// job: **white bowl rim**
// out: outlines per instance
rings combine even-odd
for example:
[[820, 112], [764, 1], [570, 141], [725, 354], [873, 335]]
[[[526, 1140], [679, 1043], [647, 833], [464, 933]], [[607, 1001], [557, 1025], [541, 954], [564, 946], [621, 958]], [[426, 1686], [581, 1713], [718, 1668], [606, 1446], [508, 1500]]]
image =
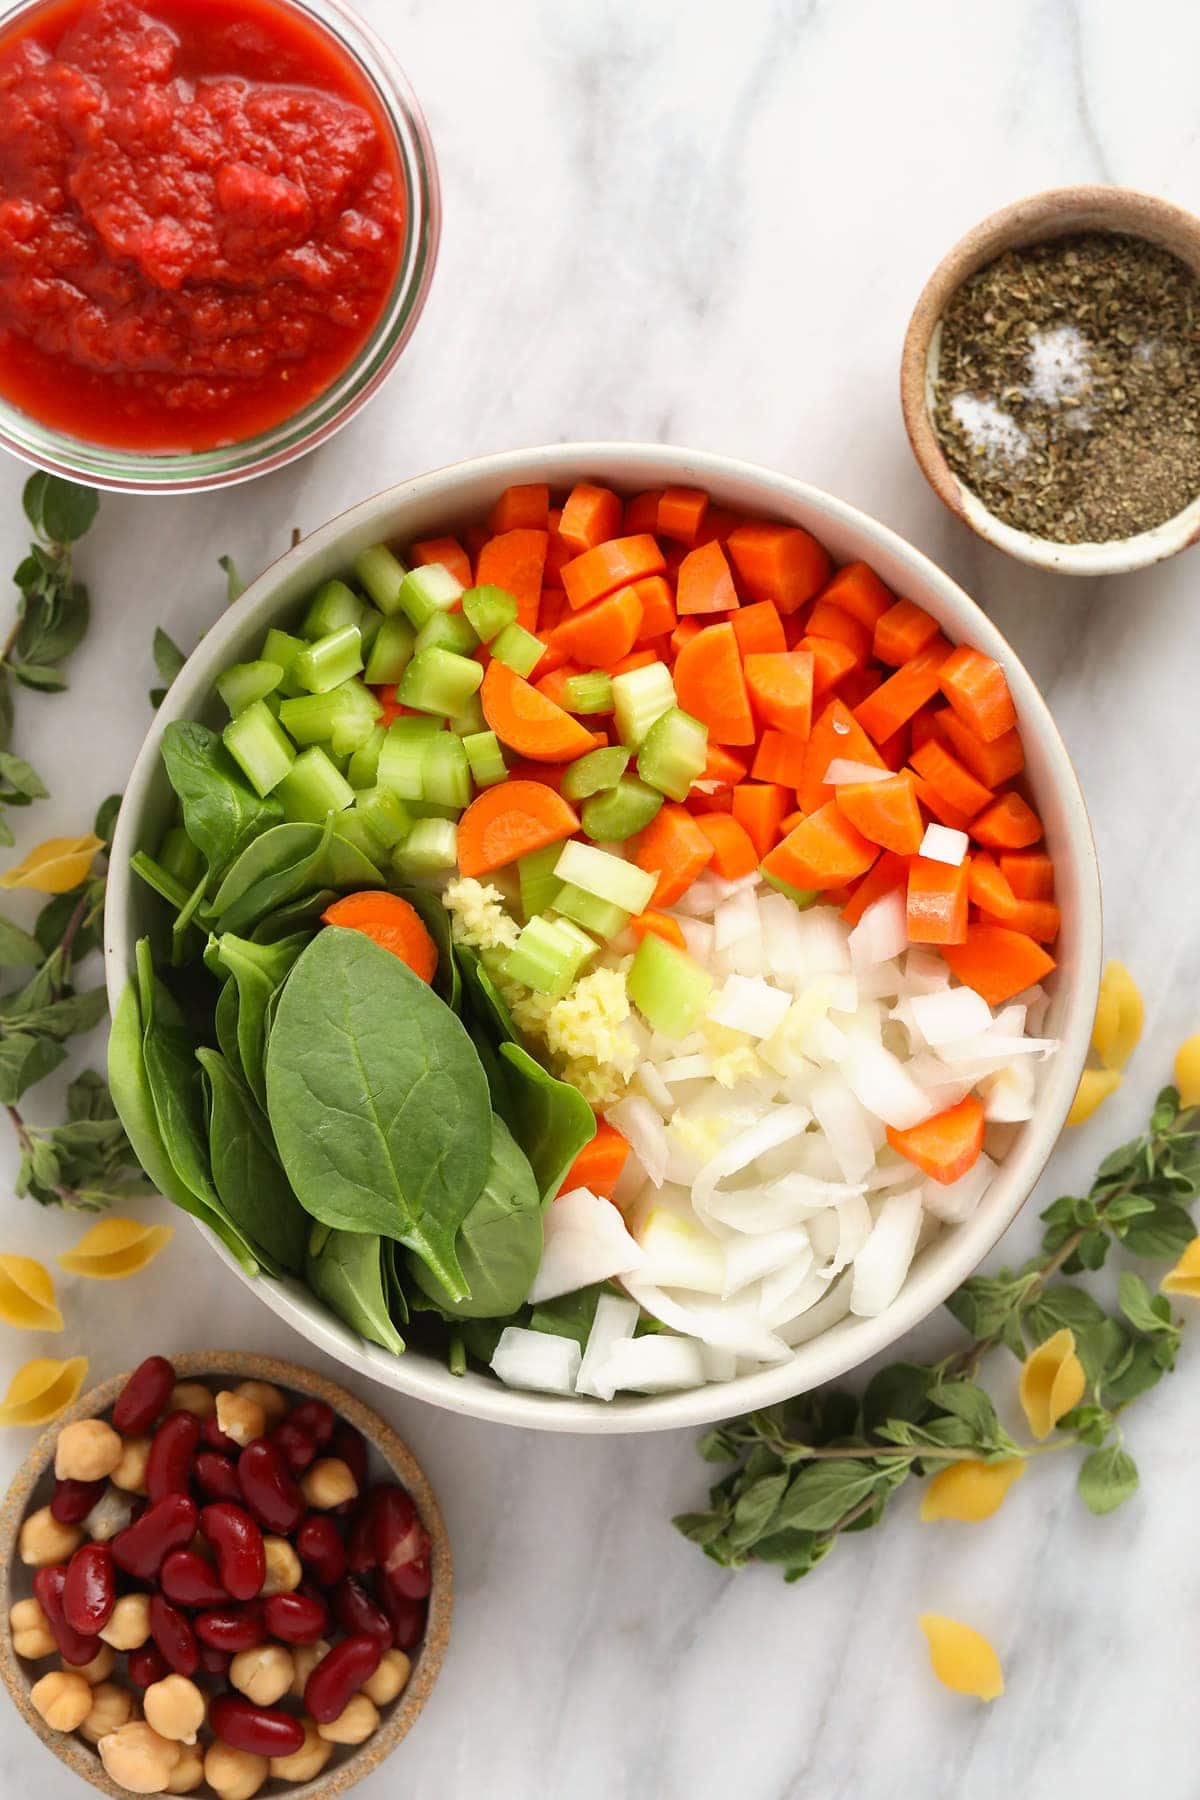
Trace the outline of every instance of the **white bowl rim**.
[[[905, 566], [909, 582], [955, 639], [963, 637], [1004, 664], [1025, 736], [1036, 735], [1064, 810], [1066, 854], [1079, 889], [1072, 981], [1063, 994], [1059, 1052], [1046, 1067], [1034, 1117], [1026, 1124], [974, 1217], [937, 1240], [937, 1267], [919, 1257], [897, 1299], [879, 1317], [844, 1321], [798, 1347], [790, 1361], [730, 1381], [663, 1395], [604, 1401], [552, 1396], [508, 1388], [489, 1375], [456, 1376], [432, 1357], [412, 1349], [399, 1358], [358, 1338], [322, 1310], [300, 1284], [249, 1276], [203, 1225], [196, 1227], [242, 1281], [305, 1339], [365, 1377], [454, 1413], [525, 1428], [584, 1433], [625, 1433], [703, 1426], [786, 1399], [841, 1377], [882, 1352], [923, 1321], [973, 1272], [1017, 1216], [1041, 1174], [1064, 1125], [1088, 1051], [1101, 967], [1101, 906], [1098, 864], [1085, 802], [1066, 747], [1034, 682], [999, 629], [945, 572], [890, 528], [822, 490], [766, 467], [716, 453], [652, 443], [596, 441], [535, 446], [468, 459], [396, 483], [338, 515], [271, 564], [207, 633], [169, 690], [136, 759], [123, 798], [110, 858], [104, 952], [110, 1009], [115, 1008], [132, 968], [133, 855], [143, 808], [159, 774], [161, 737], [171, 721], [198, 715], [238, 636], [266, 628], [283, 604], [277, 594], [307, 566], [335, 553], [340, 541], [401, 510], [446, 494], [445, 517], [455, 516], [454, 491], [475, 484], [545, 480], [562, 487], [590, 472], [632, 491], [680, 482], [720, 489], [739, 482], [754, 486], [762, 513], [796, 517], [802, 511], [818, 537], [823, 523], [857, 539], [865, 561], [881, 554]], [[404, 531], [390, 522], [380, 533], [401, 540]]]

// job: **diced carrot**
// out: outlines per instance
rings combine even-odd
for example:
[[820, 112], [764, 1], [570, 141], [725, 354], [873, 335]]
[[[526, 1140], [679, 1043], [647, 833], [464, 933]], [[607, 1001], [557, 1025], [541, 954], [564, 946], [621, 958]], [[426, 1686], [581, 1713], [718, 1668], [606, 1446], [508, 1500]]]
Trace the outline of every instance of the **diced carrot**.
[[678, 920], [666, 912], [650, 909], [629, 919], [629, 928], [639, 942], [648, 934], [653, 934], [682, 950], [686, 950], [686, 940]]
[[660, 498], [657, 517], [657, 534], [689, 546], [696, 544], [709, 504], [709, 496], [702, 490], [684, 487], [667, 487]]
[[853, 712], [880, 688], [883, 678], [882, 671], [875, 667], [852, 668], [838, 683], [838, 694], [848, 708]]
[[992, 743], [1016, 726], [1016, 713], [1003, 669], [991, 658], [965, 645], [958, 645], [942, 666], [940, 684], [943, 692], [960, 718], [984, 743]]
[[744, 674], [753, 712], [759, 723], [800, 738], [807, 738], [811, 730], [814, 662], [811, 653], [801, 650], [761, 654], [753, 652], [744, 659]]
[[679, 567], [676, 591], [676, 610], [681, 617], [699, 614], [724, 613], [737, 607], [738, 599], [731, 572], [722, 547], [714, 541], [688, 551]]
[[575, 485], [564, 504], [558, 530], [559, 537], [568, 551], [576, 557], [617, 535], [622, 523], [622, 503], [616, 494], [609, 489], [584, 482]]
[[543, 530], [548, 529], [549, 491], [547, 484], [532, 483], [510, 486], [503, 491], [493, 507], [489, 520], [490, 529], [494, 535], [503, 534], [513, 530], [529, 528]]
[[630, 670], [646, 666], [652, 663], [662, 660], [660, 655], [654, 648], [646, 648], [633, 650], [614, 665], [611, 673], [616, 674], [624, 673]]
[[754, 780], [796, 789], [803, 783], [806, 764], [807, 738], [768, 726], [761, 734], [751, 771]]
[[617, 588], [651, 575], [662, 573], [666, 566], [662, 550], [654, 536], [644, 533], [609, 540], [584, 552], [562, 567], [562, 580], [569, 604], [576, 610], [606, 596]]
[[784, 837], [799, 826], [807, 816], [803, 811], [798, 808], [785, 816], [781, 824], [779, 836]]
[[869, 906], [889, 893], [907, 886], [907, 859], [886, 850], [867, 873], [854, 886], [850, 896], [841, 908], [841, 918], [850, 926], [856, 925]]
[[986, 851], [973, 856], [970, 863], [969, 898], [991, 920], [1026, 934], [1041, 942], [1052, 942], [1060, 929], [1061, 919], [1058, 907], [1051, 900], [1019, 898], [1014, 892], [1002, 869]]
[[809, 815], [775, 847], [763, 861], [763, 871], [800, 890], [824, 890], [839, 887], [867, 871], [879, 856], [879, 847], [865, 838], [831, 801]]
[[744, 516], [726, 508], [714, 506], [710, 503], [698, 534], [697, 542], [717, 541], [724, 545], [735, 530], [739, 529], [745, 522]]
[[843, 644], [853, 652], [856, 667], [865, 667], [871, 648], [870, 634], [852, 615], [822, 596], [810, 610], [805, 626], [806, 635], [834, 640]]
[[968, 1094], [953, 1106], [925, 1121], [903, 1130], [889, 1126], [885, 1128], [888, 1141], [894, 1149], [939, 1184], [949, 1185], [962, 1178], [976, 1162], [984, 1147], [985, 1117], [983, 1107], [974, 1095]]
[[826, 551], [811, 534], [801, 528], [755, 521], [739, 526], [728, 538], [728, 549], [740, 579], [752, 600], [771, 600], [781, 613], [792, 613], [821, 590], [829, 575], [830, 560]]
[[522, 756], [534, 761], [559, 762], [574, 759], [593, 747], [593, 734], [561, 707], [501, 662], [493, 660], [487, 670], [479, 693], [486, 721], [501, 741]]
[[943, 953], [952, 972], [965, 984], [975, 989], [991, 1006], [999, 1005], [1039, 982], [1055, 967], [1054, 959], [1026, 934], [1001, 926], [973, 924], [968, 927], [965, 943], [944, 945]]
[[792, 806], [792, 795], [789, 787], [779, 784], [747, 781], [732, 790], [732, 815], [745, 829], [753, 842], [760, 862], [777, 842], [783, 822]]
[[717, 813], [700, 817], [697, 822], [713, 847], [712, 870], [723, 879], [737, 880], [754, 872], [758, 866], [759, 859], [754, 843], [742, 825], [730, 815]]
[[418, 567], [433, 564], [442, 564], [465, 588], [472, 585], [472, 573], [470, 557], [457, 538], [449, 536], [415, 542], [410, 548], [409, 560]]
[[669, 635], [677, 625], [677, 615], [670, 583], [662, 576], [649, 576], [632, 585], [642, 604], [642, 619], [638, 635], [639, 643]]
[[657, 530], [658, 509], [663, 490], [650, 490], [637, 495], [626, 503], [621, 528], [623, 535], [654, 534]]
[[966, 832], [969, 828], [969, 819], [952, 807], [924, 777], [911, 770], [914, 774], [918, 802], [936, 820], [949, 828]]
[[458, 820], [457, 847], [459, 869], [463, 876], [476, 877], [504, 867], [521, 857], [571, 837], [579, 828], [579, 818], [569, 804], [545, 784], [510, 779], [482, 791], [469, 805]]
[[747, 766], [745, 760], [720, 744], [710, 743], [707, 747], [705, 766], [698, 780], [705, 782], [717, 782], [725, 787], [732, 788], [744, 780]]
[[969, 770], [987, 787], [995, 790], [1014, 777], [1024, 767], [1024, 752], [1019, 732], [1015, 728], [986, 743], [948, 707], [934, 714], [937, 732]]
[[703, 627], [699, 619], [693, 618], [681, 619], [671, 633], [670, 642], [672, 658], [677, 658], [684, 646], [698, 636]]
[[807, 813], [814, 812], [827, 800], [833, 797], [833, 789], [825, 783], [825, 772], [833, 760], [850, 760], [878, 767], [884, 766], [877, 750], [843, 702], [835, 698], [829, 702], [814, 724], [809, 740], [803, 779], [797, 786], [799, 806]]
[[543, 603], [545, 599], [545, 589], [553, 590], [565, 608], [565, 598], [562, 594], [561, 571], [566, 562], [572, 559], [574, 552], [563, 542], [558, 529], [561, 518], [561, 509], [552, 508], [549, 515], [549, 538], [546, 561], [543, 574]]
[[938, 672], [949, 651], [946, 641], [939, 635], [892, 675], [867, 699], [855, 708], [855, 715], [862, 727], [874, 741], [879, 742], [890, 736], [932, 698], [938, 689]]
[[473, 565], [477, 565], [478, 559], [483, 547], [488, 542], [490, 534], [485, 525], [473, 524], [466, 527], [462, 535], [464, 543]]
[[424, 982], [431, 982], [438, 966], [438, 953], [433, 939], [414, 907], [401, 897], [384, 891], [370, 890], [346, 895], [332, 903], [321, 916], [324, 924], [360, 932], [399, 958]]
[[897, 601], [876, 621], [873, 638], [873, 655], [885, 664], [897, 667], [910, 660], [936, 636], [939, 628], [935, 619], [912, 601], [902, 599]]
[[949, 946], [964, 943], [968, 930], [968, 897], [969, 859], [955, 866], [916, 855], [909, 864], [907, 892], [907, 928], [910, 942]]
[[[538, 692], [558, 706], [565, 707], [565, 685], [567, 680], [582, 673], [582, 668], [564, 656], [555, 667], [538, 673], [532, 684]], [[539, 662], [538, 669], [542, 668]]]
[[1022, 851], [1013, 853], [1002, 852], [999, 858], [999, 866], [1017, 899], [1038, 900], [1053, 899], [1055, 886], [1053, 861], [1047, 853], [1035, 851]]
[[899, 772], [907, 761], [911, 744], [911, 728], [907, 725], [902, 726], [890, 737], [884, 740], [877, 748], [884, 764], [895, 772]]
[[725, 622], [705, 627], [678, 651], [674, 669], [674, 681], [679, 706], [708, 727], [710, 741], [721, 744], [752, 744], [755, 740], [755, 727], [733, 626]]
[[1003, 923], [1041, 943], [1052, 943], [1058, 935], [1061, 925], [1061, 915], [1059, 907], [1052, 901], [1039, 901], [1018, 899], [1010, 916]]
[[667, 802], [636, 840], [635, 862], [643, 870], [657, 874], [658, 880], [652, 899], [653, 908], [671, 907], [682, 896], [712, 859], [713, 845], [700, 826], [683, 805]]
[[397, 701], [397, 684], [389, 684], [373, 689], [383, 710], [376, 721], [386, 728], [398, 718], [405, 715], [407, 709]]
[[950, 709], [931, 705], [920, 709], [909, 722], [913, 749], [917, 749], [930, 740], [939, 738], [938, 718]]
[[1043, 835], [1041, 821], [1022, 796], [1012, 790], [1000, 796], [973, 820], [970, 833], [977, 841], [994, 849], [1017, 850], [1026, 848], [1040, 841]]
[[568, 763], [542, 763], [525, 760], [517, 760], [510, 763], [508, 779], [514, 781], [529, 781], [538, 782], [559, 792]]
[[914, 856], [919, 852], [924, 830], [912, 774], [901, 773], [882, 781], [866, 781], [838, 785], [835, 801], [841, 811], [862, 834], [872, 842], [903, 856]]
[[549, 538], [547, 529], [517, 528], [492, 537], [480, 550], [475, 577], [478, 585], [495, 584], [513, 595], [518, 604], [517, 622], [530, 631], [537, 630], [538, 610]]
[[595, 1134], [579, 1153], [564, 1177], [558, 1191], [563, 1194], [570, 1193], [579, 1188], [585, 1188], [597, 1197], [611, 1200], [629, 1153], [629, 1144], [615, 1128], [603, 1120], [598, 1119]]
[[732, 788], [724, 787], [708, 793], [694, 783], [689, 790], [685, 803], [689, 811], [698, 816], [717, 813], [728, 814], [732, 812]]
[[[544, 646], [543, 650], [529, 677], [536, 685], [539, 680], [563, 666], [569, 659], [564, 651], [548, 642], [543, 635], [535, 634]], [[476, 655], [486, 669], [491, 659], [487, 646], [481, 646]]]
[[787, 647], [783, 626], [777, 611], [770, 602], [755, 602], [737, 609], [730, 618], [742, 657], [752, 654], [783, 653]]
[[840, 641], [826, 638], [814, 638], [806, 635], [800, 637], [795, 647], [807, 651], [814, 659], [813, 688], [814, 702], [826, 698], [856, 667], [853, 651]]
[[874, 630], [876, 623], [893, 605], [895, 598], [865, 561], [849, 563], [838, 569], [819, 597], [850, 614], [871, 634]]
[[976, 779], [964, 765], [946, 749], [936, 737], [932, 738], [912, 751], [911, 760], [913, 766], [929, 785], [959, 814], [968, 819], [990, 804], [993, 797], [989, 789]]
[[668, 541], [664, 542], [660, 541], [668, 580], [674, 585], [677, 579], [679, 570], [688, 553], [688, 547], [677, 542]]
[[642, 620], [642, 602], [635, 587], [627, 585], [589, 606], [568, 615], [555, 629], [552, 642], [584, 669], [611, 669], [632, 651]]

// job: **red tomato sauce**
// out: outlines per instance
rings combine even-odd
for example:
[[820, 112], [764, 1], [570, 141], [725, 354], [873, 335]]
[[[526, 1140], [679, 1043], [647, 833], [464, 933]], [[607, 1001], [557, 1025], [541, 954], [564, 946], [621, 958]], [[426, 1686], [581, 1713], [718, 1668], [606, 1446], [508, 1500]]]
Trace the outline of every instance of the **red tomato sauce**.
[[0, 40], [0, 394], [44, 424], [92, 442], [145, 451], [198, 451], [241, 441], [292, 416], [330, 385], [355, 357], [382, 313], [394, 283], [404, 239], [406, 196], [393, 130], [366, 77], [320, 27], [268, 0], [67, 0], [36, 13]]

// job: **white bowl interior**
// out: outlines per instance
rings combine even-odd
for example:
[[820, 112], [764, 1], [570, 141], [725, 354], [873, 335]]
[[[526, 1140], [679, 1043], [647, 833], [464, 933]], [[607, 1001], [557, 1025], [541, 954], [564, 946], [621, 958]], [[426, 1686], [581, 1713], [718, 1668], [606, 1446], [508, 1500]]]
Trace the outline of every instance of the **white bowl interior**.
[[163, 731], [174, 719], [198, 717], [220, 722], [212, 683], [225, 666], [254, 654], [268, 625], [288, 622], [319, 582], [343, 571], [359, 549], [381, 540], [405, 543], [483, 515], [508, 483], [544, 480], [561, 489], [587, 477], [630, 493], [675, 482], [703, 487], [723, 506], [803, 525], [824, 543], [838, 562], [866, 559], [896, 594], [912, 599], [936, 616], [951, 640], [966, 640], [1004, 664], [1025, 742], [1027, 776], [1054, 857], [1063, 923], [1046, 1030], [1062, 1039], [1062, 1050], [1044, 1067], [1035, 1118], [1021, 1128], [976, 1214], [965, 1224], [946, 1231], [920, 1255], [895, 1303], [876, 1319], [848, 1318], [798, 1349], [787, 1363], [728, 1382], [663, 1396], [573, 1400], [509, 1389], [482, 1372], [454, 1376], [434, 1357], [412, 1349], [399, 1358], [363, 1340], [325, 1311], [298, 1281], [248, 1277], [208, 1231], [203, 1234], [232, 1271], [304, 1338], [348, 1366], [391, 1388], [455, 1412], [524, 1427], [581, 1432], [631, 1432], [705, 1424], [797, 1394], [843, 1374], [883, 1350], [925, 1318], [979, 1263], [1021, 1209], [1063, 1126], [1087, 1053], [1100, 973], [1101, 933], [1099, 878], [1091, 829], [1073, 766], [1041, 695], [1000, 632], [953, 581], [895, 533], [844, 503], [787, 476], [717, 455], [662, 446], [601, 443], [548, 446], [476, 459], [406, 481], [358, 505], [314, 533], [265, 571], [204, 639], [175, 681], [146, 739], [127, 786], [114, 842], [106, 912], [105, 959], [110, 1005], [115, 1006], [131, 971], [135, 941], [162, 921], [157, 902], [128, 869], [132, 853], [155, 847], [168, 823], [174, 800], [158, 754]]

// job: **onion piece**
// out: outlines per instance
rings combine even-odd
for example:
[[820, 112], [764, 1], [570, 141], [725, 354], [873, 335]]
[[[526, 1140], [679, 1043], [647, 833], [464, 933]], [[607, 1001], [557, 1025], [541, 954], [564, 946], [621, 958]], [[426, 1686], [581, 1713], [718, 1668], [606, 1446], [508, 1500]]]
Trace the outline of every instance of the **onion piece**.
[[769, 1234], [792, 1230], [860, 1193], [862, 1189], [815, 1179], [799, 1171], [792, 1171], [764, 1187], [715, 1193], [708, 1204], [708, 1211], [714, 1222], [747, 1235]]
[[802, 916], [793, 902], [783, 893], [769, 892], [757, 901], [761, 935], [768, 969], [772, 977], [790, 986], [803, 954], [804, 937], [801, 922]]
[[709, 1003], [708, 1015], [711, 1020], [730, 1029], [741, 1031], [756, 1040], [769, 1037], [782, 1022], [792, 1003], [790, 996], [761, 979], [731, 973]]
[[633, 1079], [643, 1094], [665, 1119], [674, 1111], [675, 1101], [662, 1071], [649, 1061], [638, 1063]]
[[643, 1254], [638, 1265], [641, 1278], [659, 1287], [678, 1288], [717, 1295], [727, 1292], [726, 1261], [722, 1245], [694, 1218], [655, 1207], [637, 1229], [637, 1242]]
[[687, 917], [679, 917], [677, 921], [683, 934], [687, 952], [696, 960], [706, 967], [710, 964], [713, 954], [714, 928], [711, 924], [701, 920]]
[[897, 1058], [881, 1046], [862, 1041], [853, 1043], [842, 1065], [842, 1073], [855, 1097], [865, 1110], [895, 1129], [907, 1129], [932, 1116], [935, 1108]]
[[571, 1292], [640, 1267], [645, 1259], [641, 1248], [630, 1235], [620, 1212], [609, 1200], [599, 1198], [583, 1187], [557, 1198], [547, 1210], [544, 1219], [545, 1242], [542, 1258], [528, 1297], [534, 1304]]
[[701, 1343], [700, 1348], [707, 1382], [724, 1382], [734, 1380], [738, 1372], [737, 1358], [732, 1351], [717, 1349]]
[[936, 1046], [985, 1031], [992, 1025], [992, 1014], [987, 1002], [973, 988], [958, 986], [925, 993], [912, 994], [903, 1004], [927, 1044]]
[[642, 1096], [628, 1095], [607, 1109], [605, 1117], [626, 1139], [646, 1172], [647, 1178], [660, 1187], [666, 1172], [669, 1147], [663, 1120], [648, 1100]]
[[709, 1053], [696, 1053], [688, 1056], [672, 1058], [660, 1065], [658, 1072], [665, 1084], [671, 1086], [697, 1079], [712, 1078], [713, 1060]]
[[602, 1364], [617, 1341], [633, 1338], [640, 1315], [636, 1302], [613, 1294], [603, 1294], [599, 1297], [575, 1385], [576, 1392], [611, 1401], [615, 1390], [615, 1383], [610, 1382]]
[[903, 992], [909, 996], [919, 993], [935, 992], [950, 985], [950, 969], [938, 952], [919, 946], [915, 946], [909, 950], [905, 959]]
[[986, 1153], [981, 1153], [972, 1167], [955, 1182], [946, 1185], [931, 1181], [924, 1184], [922, 1198], [926, 1211], [947, 1224], [960, 1224], [974, 1213], [996, 1171], [996, 1166]]
[[623, 1278], [623, 1286], [644, 1311], [672, 1329], [699, 1339], [714, 1348], [730, 1350], [736, 1355], [772, 1363], [787, 1360], [787, 1346], [763, 1325], [755, 1313], [745, 1306], [725, 1301], [687, 1301], [631, 1274]]
[[701, 1346], [685, 1337], [651, 1333], [638, 1338], [622, 1338], [612, 1345], [598, 1372], [598, 1378], [611, 1385], [613, 1390], [628, 1390], [647, 1394], [672, 1392], [702, 1385], [706, 1377], [704, 1357]]
[[493, 1373], [509, 1387], [567, 1395], [574, 1393], [582, 1358], [581, 1346], [573, 1339], [515, 1326], [506, 1326], [501, 1335], [490, 1363]]
[[758, 907], [753, 893], [745, 888], [719, 906], [713, 916], [714, 950], [723, 951], [742, 938], [759, 938], [761, 934]]
[[744, 1235], [729, 1240], [724, 1247], [725, 1283], [722, 1296], [727, 1298], [751, 1283], [785, 1268], [799, 1275], [807, 1272], [813, 1260], [813, 1253], [807, 1230], [794, 1228], [754, 1235]]
[[1005, 1123], [1023, 1122], [1033, 1117], [1035, 1093], [1035, 1073], [1031, 1063], [1026, 1060], [1008, 1065], [984, 1077], [979, 1084], [979, 1097], [983, 1103], [985, 1118], [988, 1122]]
[[779, 1336], [793, 1349], [821, 1334], [835, 1325], [848, 1314], [853, 1280], [847, 1271], [836, 1278], [823, 1295], [816, 1295], [810, 1304], [798, 1311], [794, 1318], [778, 1325]]
[[932, 822], [926, 827], [918, 853], [924, 858], [955, 867], [961, 866], [966, 857], [969, 846], [969, 838], [966, 832]]
[[825, 785], [854, 784], [864, 782], [880, 782], [893, 778], [893, 771], [849, 759], [834, 757], [827, 766], [823, 778]]
[[850, 1310], [859, 1316], [874, 1317], [885, 1311], [899, 1293], [913, 1258], [922, 1222], [922, 1204], [920, 1191], [890, 1194], [883, 1202], [870, 1235], [854, 1262]]
[[776, 1147], [800, 1135], [807, 1129], [812, 1116], [804, 1107], [790, 1103], [774, 1107], [747, 1129], [740, 1132], [720, 1149], [700, 1170], [693, 1185], [693, 1204], [702, 1215], [722, 1180], [750, 1165], [762, 1151]]
[[868, 1127], [865, 1113], [846, 1081], [840, 1074], [826, 1073], [813, 1084], [811, 1091], [812, 1112], [834, 1152], [846, 1181], [853, 1184], [862, 1181], [874, 1165], [875, 1149]]
[[896, 889], [870, 904], [849, 936], [848, 945], [852, 963], [856, 967], [868, 967], [892, 961], [906, 950], [908, 941], [906, 903], [903, 891]]

